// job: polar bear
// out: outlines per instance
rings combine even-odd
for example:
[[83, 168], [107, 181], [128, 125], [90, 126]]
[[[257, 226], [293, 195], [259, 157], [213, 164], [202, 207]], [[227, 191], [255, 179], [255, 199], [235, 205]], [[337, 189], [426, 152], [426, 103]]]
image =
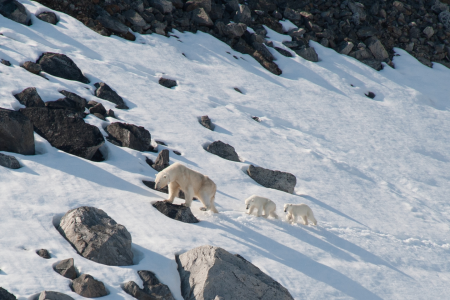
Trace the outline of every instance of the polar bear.
[[291, 223], [295, 223], [297, 222], [297, 218], [300, 216], [303, 220], [304, 225], [308, 225], [308, 218], [312, 221], [313, 225], [317, 225], [317, 221], [315, 218], [311, 209], [308, 205], [301, 203], [303, 204], [285, 204], [284, 207], [284, 212], [287, 212], [287, 218], [286, 216], [287, 221]]
[[[257, 210], [257, 216], [260, 217], [262, 216], [266, 218], [270, 215], [271, 216], [277, 219], [278, 217], [275, 211], [276, 211], [276, 204], [271, 200], [267, 198], [262, 197], [255, 195], [253, 195], [248, 198], [245, 201], [247, 212], [248, 214], [252, 214], [252, 213], [255, 207]], [[264, 209], [264, 215], [261, 214]]]
[[216, 184], [207, 176], [188, 168], [180, 163], [175, 163], [158, 173], [155, 180], [155, 189], [160, 189], [168, 185], [169, 195], [166, 201], [173, 203], [175, 197], [178, 196], [180, 189], [185, 193], [185, 206], [190, 207], [194, 196], [196, 196], [202, 202], [204, 206], [201, 210], [205, 210], [210, 209], [213, 213], [218, 213], [218, 212], [214, 204], [216, 189]]

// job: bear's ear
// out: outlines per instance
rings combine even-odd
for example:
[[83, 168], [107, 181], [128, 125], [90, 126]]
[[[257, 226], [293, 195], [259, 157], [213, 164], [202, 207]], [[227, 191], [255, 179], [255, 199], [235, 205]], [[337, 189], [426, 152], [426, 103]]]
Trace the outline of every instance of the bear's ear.
[[164, 175], [163, 174], [163, 178], [166, 178], [168, 176]]

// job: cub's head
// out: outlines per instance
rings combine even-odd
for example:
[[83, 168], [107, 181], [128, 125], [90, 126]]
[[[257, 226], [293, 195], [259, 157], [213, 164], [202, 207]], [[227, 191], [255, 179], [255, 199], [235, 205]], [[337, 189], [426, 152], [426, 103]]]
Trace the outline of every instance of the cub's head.
[[156, 177], [155, 182], [155, 189], [158, 190], [167, 186], [170, 182], [169, 174], [168, 174], [165, 172], [159, 172]]
[[252, 202], [254, 202], [254, 198], [250, 198], [245, 200], [246, 208], [246, 209], [250, 209], [249, 208]]
[[284, 207], [284, 212], [289, 212], [292, 206], [292, 204], [285, 204]]

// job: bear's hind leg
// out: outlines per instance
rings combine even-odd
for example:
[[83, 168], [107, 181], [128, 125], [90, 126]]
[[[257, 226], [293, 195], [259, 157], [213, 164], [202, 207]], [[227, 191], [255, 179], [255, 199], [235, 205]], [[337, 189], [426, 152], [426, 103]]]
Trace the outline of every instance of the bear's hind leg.
[[200, 210], [205, 211], [211, 208], [211, 201], [210, 201], [208, 193], [204, 192], [202, 192], [199, 196], [198, 194], [199, 199], [203, 205], [205, 207], [200, 208]]
[[194, 194], [191, 188], [188, 188], [186, 192], [185, 193], [185, 201], [184, 206], [188, 207], [192, 207], [191, 206], [193, 199], [193, 194]]
[[303, 221], [304, 225], [308, 225], [308, 221], [307, 216], [302, 216]]
[[179, 193], [180, 187], [178, 183], [174, 182], [170, 182], [168, 186], [168, 187], [169, 192], [168, 199], [164, 201], [166, 201], [172, 203], [173, 203], [175, 197], [177, 197]]

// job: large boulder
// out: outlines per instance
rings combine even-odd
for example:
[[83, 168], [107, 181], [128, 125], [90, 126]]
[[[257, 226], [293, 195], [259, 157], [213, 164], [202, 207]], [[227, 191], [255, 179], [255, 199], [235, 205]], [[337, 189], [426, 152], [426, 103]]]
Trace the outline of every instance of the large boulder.
[[41, 66], [43, 71], [48, 73], [51, 75], [69, 80], [73, 80], [85, 83], [91, 82], [86, 78], [78, 67], [70, 58], [63, 54], [54, 53], [46, 52], [36, 62]]
[[212, 143], [206, 148], [206, 152], [207, 151], [220, 157], [229, 160], [237, 162], [240, 162], [238, 155], [235, 151], [234, 147], [219, 140]]
[[127, 229], [122, 225], [118, 224], [102, 210], [92, 207], [84, 206], [68, 211], [61, 219], [57, 229], [71, 244], [81, 256], [98, 263], [113, 266], [128, 266], [133, 264], [133, 253], [131, 248], [132, 240], [131, 236]]
[[59, 292], [51, 291], [43, 291], [39, 296], [38, 300], [74, 300], [73, 298], [65, 294]]
[[19, 161], [13, 156], [5, 155], [1, 153], [0, 154], [0, 166], [2, 166], [11, 169], [18, 169], [21, 167]]
[[15, 0], [0, 0], [0, 14], [7, 18], [19, 23], [26, 25], [29, 25], [29, 19], [27, 11], [25, 7], [19, 2]]
[[199, 221], [192, 213], [190, 208], [183, 205], [178, 205], [170, 203], [166, 201], [157, 201], [156, 203], [152, 204], [158, 211], [170, 218], [176, 220], [186, 223], [198, 223]]
[[0, 151], [13, 152], [26, 155], [35, 155], [35, 149], [33, 125], [29, 118], [18, 112], [1, 108], [0, 109]]
[[181, 283], [181, 294], [185, 300], [209, 300], [213, 299], [230, 300], [240, 299], [253, 300], [292, 300], [293, 298], [287, 289], [264, 273], [258, 268], [240, 256], [232, 254], [221, 248], [207, 245], [198, 247], [176, 257]]
[[0, 288], [0, 299], [3, 300], [14, 300], [18, 299], [14, 295], [10, 293], [5, 289], [1, 287]]
[[49, 101], [45, 103], [45, 106], [53, 108], [67, 108], [72, 109], [81, 113], [83, 113], [85, 110], [87, 103], [86, 99], [81, 97], [74, 93], [63, 90], [59, 92], [65, 96], [66, 97], [53, 101]]
[[27, 107], [44, 107], [45, 105], [43, 101], [39, 95], [35, 87], [28, 87], [21, 92], [13, 96], [23, 105]]
[[149, 132], [144, 127], [138, 126], [132, 124], [128, 124], [117, 122], [111, 124], [107, 126], [106, 131], [109, 135], [109, 139], [120, 146], [129, 148], [140, 151], [148, 151], [151, 147], [151, 136]]
[[265, 187], [279, 190], [284, 191], [289, 193], [293, 193], [296, 183], [296, 178], [293, 174], [285, 172], [269, 170], [261, 167], [257, 167], [250, 165], [247, 171], [248, 175], [254, 180], [261, 185]]
[[113, 90], [107, 84], [103, 82], [98, 82], [100, 83], [95, 83], [94, 86], [96, 87], [95, 94], [98, 97], [116, 104], [116, 108], [123, 109], [128, 109], [128, 108], [123, 99]]
[[77, 278], [72, 281], [72, 287], [73, 291], [81, 296], [88, 298], [95, 298], [104, 296], [109, 295], [104, 285], [101, 281], [95, 280], [90, 274], [84, 274]]
[[157, 158], [152, 166], [152, 168], [159, 172], [168, 167], [169, 165], [169, 150], [165, 149], [159, 153]]
[[138, 273], [143, 282], [143, 289], [140, 289], [136, 283], [132, 281], [125, 283], [123, 287], [123, 290], [134, 297], [140, 300], [150, 300], [154, 299], [161, 300], [173, 300], [175, 299], [167, 285], [162, 284], [158, 279], [153, 272], [147, 271], [138, 271]]
[[56, 272], [61, 275], [72, 280], [76, 278], [77, 278], [77, 272], [74, 265], [74, 260], [73, 258], [69, 258], [61, 261], [57, 263], [54, 267], [55, 272]]
[[20, 109], [20, 112], [32, 121], [35, 131], [49, 142], [53, 147], [71, 154], [87, 159], [91, 159], [95, 153], [104, 143], [104, 139], [99, 129], [95, 126], [85, 123], [76, 111], [69, 109], [54, 109], [48, 108], [35, 107], [31, 108]]

